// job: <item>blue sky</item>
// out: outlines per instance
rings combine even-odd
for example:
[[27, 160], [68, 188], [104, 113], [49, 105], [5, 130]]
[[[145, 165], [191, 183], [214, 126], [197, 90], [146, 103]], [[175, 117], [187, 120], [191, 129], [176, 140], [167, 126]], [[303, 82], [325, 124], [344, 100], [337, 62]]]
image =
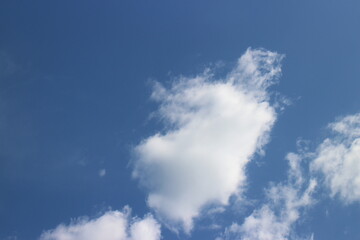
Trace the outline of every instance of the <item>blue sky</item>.
[[222, 240], [312, 239], [359, 239], [360, 204], [360, 80], [360, 3], [354, 0], [336, 1], [297, 1], [293, 0], [253, 1], [35, 1], [14, 1], [2, 0], [0, 7], [0, 240], [123, 239], [211, 239]]

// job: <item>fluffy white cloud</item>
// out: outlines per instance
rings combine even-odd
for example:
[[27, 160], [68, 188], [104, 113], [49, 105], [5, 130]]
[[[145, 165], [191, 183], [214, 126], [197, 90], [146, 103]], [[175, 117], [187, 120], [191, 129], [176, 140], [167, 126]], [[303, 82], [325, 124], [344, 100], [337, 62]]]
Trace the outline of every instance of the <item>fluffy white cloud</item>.
[[90, 220], [85, 217], [73, 222], [69, 225], [65, 225], [61, 224], [54, 229], [45, 232], [40, 236], [39, 240], [117, 240], [157, 240], [161, 239], [161, 233], [160, 226], [150, 214], [146, 216], [142, 219], [130, 218], [130, 208], [126, 208], [122, 211], [109, 211], [98, 218]]
[[267, 88], [274, 83], [281, 72], [280, 62], [283, 56], [276, 53], [260, 49], [248, 49], [238, 61], [235, 67], [224, 79], [216, 80], [209, 70], [193, 78], [180, 78], [167, 89], [157, 83], [151, 97], [160, 103], [158, 114], [164, 121], [166, 128], [164, 132], [160, 132], [142, 141], [135, 149], [136, 157], [133, 174], [148, 191], [147, 204], [163, 219], [171, 226], [177, 228], [180, 224], [187, 233], [193, 228], [193, 219], [199, 215], [202, 208], [208, 204], [227, 205], [230, 195], [239, 194], [246, 181], [245, 168], [248, 163], [256, 152], [261, 152], [268, 139], [268, 135], [276, 119], [275, 107], [270, 104]]
[[313, 201], [311, 196], [315, 189], [317, 182], [313, 179], [305, 180], [302, 173], [300, 164], [301, 160], [301, 156], [291, 153], [287, 157], [290, 167], [288, 175], [288, 181], [285, 183], [278, 184], [271, 187], [267, 190], [267, 202], [245, 219], [242, 225], [234, 223], [228, 228], [226, 230], [223, 237], [217, 239], [229, 239], [256, 240], [280, 240], [295, 239], [292, 237], [292, 226], [300, 218], [300, 210], [305, 207], [311, 205]]
[[319, 146], [315, 154], [315, 157], [311, 166], [314, 172], [319, 172], [323, 175], [326, 185], [331, 191], [332, 196], [337, 195], [348, 204], [355, 201], [360, 201], [360, 121], [360, 114], [353, 115], [347, 116], [333, 123], [329, 124], [329, 128], [333, 131], [334, 135], [331, 137], [325, 139]]

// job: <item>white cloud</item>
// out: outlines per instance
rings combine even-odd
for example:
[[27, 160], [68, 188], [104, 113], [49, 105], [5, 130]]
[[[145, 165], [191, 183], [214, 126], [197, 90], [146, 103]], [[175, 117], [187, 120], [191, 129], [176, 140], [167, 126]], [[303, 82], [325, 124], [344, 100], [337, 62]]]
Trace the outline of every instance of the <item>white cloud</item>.
[[[242, 225], [235, 223], [225, 230], [224, 236], [219, 239], [266, 240], [283, 240], [296, 238], [292, 230], [293, 225], [299, 218], [301, 209], [312, 204], [313, 200], [311, 196], [315, 189], [317, 183], [313, 178], [308, 181], [304, 179], [300, 164], [301, 160], [301, 156], [291, 153], [287, 157], [290, 167], [287, 183], [283, 183], [272, 186], [267, 190], [267, 202], [257, 209], [249, 216], [245, 220]], [[308, 239], [312, 239], [311, 235]]]
[[[235, 223], [228, 227], [222, 237], [217, 239], [267, 240], [274, 239], [284, 240], [289, 239], [299, 239], [294, 232], [293, 226], [301, 216], [301, 210], [314, 202], [312, 195], [317, 184], [316, 175], [315, 173], [320, 172], [324, 179], [325, 184], [331, 191], [332, 196], [338, 195], [343, 200], [347, 203], [356, 201], [360, 201], [360, 177], [358, 173], [360, 172], [360, 114], [355, 114], [344, 117], [333, 123], [328, 126], [334, 133], [320, 144], [315, 152], [310, 152], [306, 147], [301, 151], [299, 155], [291, 153], [287, 157], [290, 167], [287, 183], [274, 185], [267, 190], [267, 197], [268, 201], [246, 218], [241, 225]], [[310, 168], [312, 179], [308, 180], [303, 174], [301, 168], [301, 160], [304, 159], [310, 160]], [[313, 240], [313, 234], [307, 238]]]
[[158, 133], [142, 141], [135, 149], [136, 157], [133, 174], [148, 191], [147, 203], [170, 227], [177, 228], [181, 225], [185, 232], [190, 232], [193, 226], [193, 219], [199, 215], [203, 207], [209, 204], [226, 205], [231, 195], [240, 194], [246, 180], [245, 167], [257, 151], [261, 153], [268, 140], [268, 135], [276, 119], [276, 111], [269, 101], [268, 87], [273, 84], [281, 72], [280, 62], [283, 56], [276, 53], [259, 49], [248, 49], [231, 72], [224, 79], [215, 80], [209, 69], [195, 78], [181, 78], [168, 89], [157, 83], [151, 97], [160, 103], [159, 114], [167, 127], [164, 132]]
[[313, 172], [319, 172], [324, 176], [325, 184], [331, 191], [331, 196], [333, 197], [337, 195], [348, 204], [355, 201], [360, 201], [360, 119], [360, 114], [356, 114], [347, 116], [333, 123], [329, 124], [329, 128], [333, 131], [334, 135], [331, 137], [325, 139], [319, 146], [315, 154], [315, 157], [311, 165]]
[[99, 175], [100, 177], [104, 177], [106, 174], [106, 169], [100, 169], [99, 171]]
[[160, 225], [156, 221], [151, 215], [147, 215], [143, 219], [131, 218], [130, 215], [130, 210], [127, 206], [123, 211], [109, 211], [98, 218], [90, 220], [86, 218], [82, 218], [75, 221], [68, 225], [61, 224], [54, 229], [45, 232], [40, 236], [39, 240], [117, 240], [157, 240], [161, 239]]
[[160, 227], [158, 223], [155, 221], [153, 217], [149, 216], [144, 219], [139, 221], [134, 222], [131, 226], [130, 230], [131, 240], [151, 240], [160, 239], [161, 237]]

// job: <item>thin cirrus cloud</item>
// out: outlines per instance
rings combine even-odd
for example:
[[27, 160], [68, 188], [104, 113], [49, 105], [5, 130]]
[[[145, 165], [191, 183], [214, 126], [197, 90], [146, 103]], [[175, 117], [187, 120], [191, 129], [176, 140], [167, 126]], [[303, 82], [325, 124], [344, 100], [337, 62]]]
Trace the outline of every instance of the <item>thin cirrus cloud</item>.
[[129, 217], [131, 211], [129, 207], [125, 207], [123, 211], [109, 211], [97, 218], [90, 220], [86, 218], [82, 218], [68, 225], [61, 224], [54, 229], [46, 231], [40, 236], [39, 240], [97, 240], [101, 239], [112, 240], [161, 240], [161, 233], [160, 224], [150, 215], [145, 216], [143, 219], [133, 218]]
[[199, 217], [203, 208], [210, 205], [227, 205], [230, 197], [234, 195], [240, 196], [246, 181], [245, 167], [257, 151], [262, 153], [264, 145], [269, 141], [269, 133], [276, 119], [276, 107], [270, 102], [268, 87], [275, 83], [281, 72], [280, 63], [284, 55], [261, 49], [248, 49], [240, 58], [235, 66], [224, 79], [216, 80], [209, 70], [193, 78], [180, 78], [168, 88], [156, 83], [152, 96], [159, 104], [158, 114], [167, 127], [164, 132], [160, 132], [143, 140], [134, 150], [135, 156], [133, 175], [148, 192], [147, 203], [164, 223], [175, 230], [181, 229], [189, 233], [193, 227], [194, 218]]
[[[313, 178], [309, 179], [305, 177], [301, 167], [301, 164], [303, 157], [297, 154], [289, 153], [286, 158], [288, 160], [290, 168], [288, 172], [288, 178], [286, 182], [271, 186], [266, 190], [267, 200], [263, 205], [254, 211], [253, 211], [251, 215], [245, 218], [244, 222], [240, 225], [236, 223], [232, 224], [218, 240], [230, 240], [234, 239], [251, 240], [276, 240], [298, 239], [293, 229], [294, 223], [300, 219], [301, 215], [301, 210], [312, 205], [314, 203], [313, 194], [317, 185], [317, 181]], [[312, 235], [306, 237], [306, 239], [313, 239]]]
[[325, 185], [330, 190], [330, 194], [332, 197], [337, 196], [346, 203], [359, 202], [360, 200], [360, 135], [360, 114], [349, 115], [344, 117], [333, 123], [329, 124], [328, 128], [332, 131], [333, 135], [325, 139], [318, 147], [311, 164], [312, 173], [320, 173], [324, 180]]

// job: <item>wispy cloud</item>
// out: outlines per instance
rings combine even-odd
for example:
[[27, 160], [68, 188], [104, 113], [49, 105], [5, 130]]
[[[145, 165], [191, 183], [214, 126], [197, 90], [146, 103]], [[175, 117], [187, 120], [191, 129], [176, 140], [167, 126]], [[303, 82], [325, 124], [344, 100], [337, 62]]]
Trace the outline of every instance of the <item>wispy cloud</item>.
[[269, 133], [276, 119], [276, 110], [269, 100], [268, 87], [275, 83], [281, 72], [280, 62], [283, 56], [277, 53], [259, 49], [248, 49], [224, 79], [216, 80], [209, 69], [194, 78], [180, 78], [167, 89], [159, 84], [155, 86], [152, 98], [159, 102], [159, 114], [167, 126], [165, 130], [143, 140], [135, 149], [136, 157], [133, 174], [148, 191], [147, 203], [167, 225], [177, 229], [181, 226], [184, 231], [189, 233], [193, 226], [193, 219], [200, 215], [201, 211], [207, 204], [226, 205], [231, 195], [240, 194], [246, 182], [245, 167], [256, 152], [262, 152], [264, 145], [269, 141]]
[[[346, 203], [350, 203], [356, 201], [360, 201], [360, 179], [359, 175], [360, 167], [360, 114], [346, 116], [328, 125], [332, 134], [327, 138], [313, 151], [306, 148], [302, 149], [298, 154], [291, 153], [286, 156], [290, 167], [287, 182], [271, 186], [267, 191], [267, 202], [257, 209], [249, 216], [247, 217], [241, 225], [235, 223], [228, 227], [223, 235], [220, 239], [264, 240], [281, 239], [279, 240], [294, 239], [299, 239], [294, 231], [293, 226], [301, 216], [301, 210], [314, 203], [313, 194], [318, 182], [323, 183], [330, 189], [332, 198], [337, 195]], [[304, 175], [302, 171], [301, 162], [305, 159], [310, 165], [308, 174]], [[307, 239], [314, 239], [311, 234]]]
[[[286, 156], [290, 166], [287, 182], [281, 183], [274, 185], [267, 189], [267, 202], [254, 211], [250, 216], [246, 217], [242, 225], [236, 223], [232, 224], [218, 240], [231, 239], [254, 240], [275, 240], [298, 239], [293, 231], [293, 225], [301, 217], [301, 209], [311, 205], [314, 201], [312, 195], [317, 184], [316, 180], [304, 178], [301, 168], [301, 164], [302, 156], [293, 153], [291, 153]], [[312, 240], [312, 235], [307, 238]]]
[[98, 173], [100, 177], [104, 177], [106, 174], [106, 169], [100, 169]]
[[18, 71], [21, 70], [20, 66], [16, 63], [15, 62], [13, 58], [8, 54], [2, 50], [0, 50], [0, 77], [6, 77], [13, 74]]
[[346, 203], [350, 203], [356, 201], [360, 201], [360, 131], [360, 114], [355, 114], [344, 117], [333, 123], [329, 124], [328, 128], [332, 131], [333, 135], [325, 139], [319, 146], [315, 154], [315, 156], [311, 166], [313, 172], [320, 172], [325, 181], [325, 185], [330, 189], [332, 196], [338, 195]]
[[150, 215], [146, 215], [143, 219], [135, 218], [131, 218], [130, 213], [131, 211], [129, 207], [125, 207], [123, 211], [109, 211], [95, 219], [81, 218], [72, 222], [68, 225], [61, 224], [54, 229], [46, 231], [40, 236], [39, 240], [97, 240], [101, 239], [112, 240], [161, 240], [161, 233], [160, 226], [154, 218]]

